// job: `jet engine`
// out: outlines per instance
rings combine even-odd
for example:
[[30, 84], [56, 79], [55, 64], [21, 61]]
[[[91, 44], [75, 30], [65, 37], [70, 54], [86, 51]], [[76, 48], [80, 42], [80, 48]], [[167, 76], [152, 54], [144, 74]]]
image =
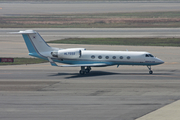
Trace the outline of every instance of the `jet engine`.
[[82, 54], [82, 51], [86, 49], [84, 48], [71, 48], [69, 49], [63, 49], [59, 50], [56, 52], [51, 52], [51, 55], [54, 57], [56, 57], [60, 59], [69, 59], [80, 58]]

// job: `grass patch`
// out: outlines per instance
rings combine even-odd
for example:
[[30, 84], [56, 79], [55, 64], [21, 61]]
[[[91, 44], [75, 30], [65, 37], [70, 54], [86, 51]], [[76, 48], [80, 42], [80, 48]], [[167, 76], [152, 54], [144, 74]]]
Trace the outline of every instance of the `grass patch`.
[[12, 63], [0, 62], [0, 65], [16, 65], [29, 64], [35, 64], [48, 62], [49, 61], [37, 58], [14, 58], [14, 62]]
[[[16, 18], [17, 21], [21, 21], [20, 17], [21, 18], [27, 21], [28, 20], [30, 19], [33, 20], [33, 21], [38, 19], [40, 21], [45, 21], [47, 18], [48, 22], [50, 20], [58, 21], [59, 19], [57, 18], [61, 18], [67, 20], [64, 18], [72, 18], [70, 19], [77, 18], [110, 18], [114, 17], [123, 18], [179, 18], [180, 14], [180, 11], [165, 11], [163, 12], [121, 12], [99, 13], [76, 13], [60, 14], [37, 14], [39, 15], [34, 14], [30, 14], [26, 15], [22, 14], [7, 15], [4, 17], [9, 18]], [[2, 15], [1, 19], [3, 17]]]
[[85, 44], [102, 45], [126, 45], [143, 46], [175, 46], [180, 47], [180, 38], [69, 38], [67, 39], [57, 40], [48, 42], [48, 43], [52, 43], [67, 44]]
[[27, 16], [28, 15], [10, 15], [2, 16], [0, 19], [0, 27], [3, 28], [55, 28], [134, 28], [149, 28], [162, 27], [160, 28], [169, 27], [180, 27], [180, 11], [167, 11], [165, 12], [140, 12], [120, 13], [96, 13], [66, 14], [46, 14], [36, 15], [32, 14]]

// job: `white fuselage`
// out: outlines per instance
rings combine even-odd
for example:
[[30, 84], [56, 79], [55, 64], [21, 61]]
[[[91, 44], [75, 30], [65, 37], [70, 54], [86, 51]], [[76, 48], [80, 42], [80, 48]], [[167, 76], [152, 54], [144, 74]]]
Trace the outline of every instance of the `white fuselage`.
[[[68, 52], [61, 53], [61, 54], [65, 54], [65, 58], [64, 56], [58, 59], [62, 61], [58, 61], [56, 62], [60, 62], [68, 64], [84, 64], [101, 63], [105, 63], [108, 65], [106, 66], [113, 65], [155, 65], [162, 64], [163, 62], [163, 61], [153, 56], [154, 57], [146, 57], [146, 55], [150, 55], [151, 54], [147, 52], [143, 52], [127, 51], [109, 51], [91, 50], [83, 50], [81, 51], [81, 55], [80, 57], [78, 52], [69, 52], [69, 55]], [[63, 49], [63, 51], [66, 51], [66, 49]], [[60, 49], [59, 51], [61, 51]]]

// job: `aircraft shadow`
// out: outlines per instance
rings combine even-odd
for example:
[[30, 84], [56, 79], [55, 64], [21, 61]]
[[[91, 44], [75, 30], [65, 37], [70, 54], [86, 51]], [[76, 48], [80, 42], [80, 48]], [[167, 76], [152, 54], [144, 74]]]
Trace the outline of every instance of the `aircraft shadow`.
[[89, 77], [102, 76], [111, 75], [120, 74], [118, 73], [107, 72], [101, 71], [91, 71], [90, 73], [83, 75], [77, 74], [73, 76], [67, 77], [66, 76], [67, 79], [72, 78], [79, 78], [82, 77], [80, 78], [85, 77]]
[[148, 76], [147, 75], [151, 76], [166, 75], [173, 75], [170, 73], [154, 73], [151, 75], [148, 73], [115, 73], [111, 72], [99, 71], [91, 71], [90, 73], [83, 75], [78, 74], [80, 73], [59, 73], [51, 75], [48, 76], [58, 76], [69, 75], [69, 77], [65, 77], [66, 79], [75, 78], [91, 77], [99, 76], [114, 75], [119, 75], [130, 76], [134, 76], [132, 75], [137, 76], [146, 76], [144, 75]]
[[72, 78], [77, 78], [84, 77], [88, 77], [101, 76], [109, 75], [120, 74], [118, 73], [107, 72], [101, 71], [93, 71], [89, 73], [84, 75], [80, 75], [79, 73], [60, 73], [49, 75], [50, 76], [57, 76], [70, 75], [69, 77], [66, 77], [67, 79]]

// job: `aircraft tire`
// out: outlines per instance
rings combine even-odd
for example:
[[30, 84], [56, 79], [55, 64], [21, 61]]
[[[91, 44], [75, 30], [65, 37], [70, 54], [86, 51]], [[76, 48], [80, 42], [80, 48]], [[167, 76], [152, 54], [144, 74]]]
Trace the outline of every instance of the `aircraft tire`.
[[80, 75], [84, 75], [86, 72], [81, 70], [79, 72]]
[[85, 72], [88, 73], [90, 72], [90, 69], [85, 69]]
[[153, 74], [153, 71], [149, 71], [149, 74]]

